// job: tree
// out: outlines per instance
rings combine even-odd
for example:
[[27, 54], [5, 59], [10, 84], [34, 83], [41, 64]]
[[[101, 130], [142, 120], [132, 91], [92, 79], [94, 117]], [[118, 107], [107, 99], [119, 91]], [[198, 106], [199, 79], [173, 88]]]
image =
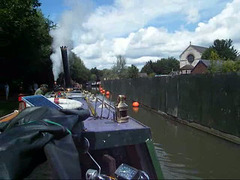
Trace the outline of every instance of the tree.
[[130, 66], [132, 67], [128, 67], [127, 74], [128, 72], [128, 76], [126, 77], [131, 78], [137, 78], [138, 76], [139, 71], [137, 67], [133, 65]]
[[213, 60], [220, 60], [220, 58], [217, 52], [214, 48], [210, 47], [206, 50], [205, 50], [202, 56], [202, 59]]
[[82, 60], [74, 54], [75, 53], [70, 52], [69, 57], [70, 70], [71, 78], [75, 81], [81, 83], [86, 83], [90, 78], [90, 74], [91, 76], [89, 69], [86, 68]]
[[99, 81], [103, 75], [103, 72], [100, 70], [99, 70], [95, 67], [90, 70], [91, 74], [94, 74], [96, 76], [96, 80]]
[[[238, 52], [234, 47], [232, 44], [232, 40], [230, 39], [225, 39], [227, 40], [221, 39], [223, 40], [216, 39], [213, 44], [212, 46], [211, 46], [203, 53], [202, 58], [205, 59], [213, 59], [218, 58], [225, 61], [229, 59], [235, 61], [239, 53]], [[214, 56], [213, 58], [213, 53], [215, 53]]]
[[157, 61], [157, 62], [153, 64], [153, 67], [154, 73], [159, 74], [168, 74], [173, 71], [177, 71], [179, 68], [179, 61], [172, 57], [170, 57], [166, 59], [165, 58], [161, 58], [163, 59]]
[[221, 66], [219, 65], [218, 64], [216, 60], [210, 60], [210, 66], [208, 68], [208, 72], [212, 74], [215, 73], [222, 71], [220, 70]]
[[224, 61], [221, 67], [221, 71], [222, 73], [235, 72], [240, 72], [240, 61], [236, 61], [228, 60], [226, 61]]
[[169, 74], [170, 72], [179, 70], [179, 61], [176, 59], [172, 57], [168, 57], [170, 58], [163, 58], [160, 60], [155, 61], [157, 62], [148, 61], [142, 69], [141, 72], [144, 72], [148, 74], [149, 75], [153, 73], [158, 74]]
[[235, 61], [235, 65], [237, 73], [238, 72], [240, 72], [240, 60], [236, 60], [238, 61]]
[[211, 51], [210, 58], [210, 60], [219, 60], [220, 58], [216, 50], [212, 50], [214, 51]]
[[14, 80], [28, 82], [32, 82], [33, 80], [39, 82], [44, 81], [44, 83], [49, 83], [53, 82], [52, 67], [51, 69], [52, 64], [49, 57], [51, 53], [51, 45], [52, 39], [49, 33], [50, 29], [54, 27], [52, 22], [43, 16], [39, 8], [40, 4], [38, 0], [1, 0], [0, 5], [0, 39], [4, 39], [0, 43], [1, 49], [0, 55], [2, 59], [6, 60], [0, 64], [1, 69], [0, 72], [1, 73], [0, 77], [7, 77], [10, 81]]
[[112, 69], [103, 69], [102, 71], [103, 75], [103, 79], [107, 80], [112, 79], [117, 79], [118, 77], [116, 73], [114, 73]]
[[209, 59], [210, 61], [210, 65], [208, 69], [209, 72], [212, 73], [220, 72], [220, 66], [219, 66], [217, 61], [220, 61], [220, 58], [216, 50], [212, 48], [208, 48], [204, 53], [206, 53], [202, 56], [204, 56], [204, 59]]
[[117, 57], [117, 61], [115, 65], [112, 67], [112, 71], [116, 74], [117, 74], [118, 78], [126, 78], [127, 76], [126, 60], [125, 57], [121, 56], [123, 55], [118, 55]]
[[90, 76], [90, 80], [93, 81], [97, 81], [97, 77], [96, 74], [91, 74]]
[[141, 73], [147, 73], [148, 75], [154, 72], [153, 67], [153, 63], [151, 60], [147, 62], [146, 63], [141, 70]]
[[236, 72], [235, 64], [234, 61], [228, 60], [226, 61], [224, 61], [222, 65], [221, 70], [223, 73], [232, 72]]
[[154, 73], [151, 73], [147, 76], [151, 78], [155, 77], [156, 73], [152, 72]]

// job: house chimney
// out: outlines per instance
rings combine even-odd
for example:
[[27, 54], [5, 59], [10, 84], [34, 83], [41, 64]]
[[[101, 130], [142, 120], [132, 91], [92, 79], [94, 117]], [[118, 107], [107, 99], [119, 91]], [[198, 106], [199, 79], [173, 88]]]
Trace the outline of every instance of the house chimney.
[[66, 46], [62, 46], [61, 48], [60, 46], [62, 56], [63, 66], [64, 72], [65, 84], [65, 88], [70, 88], [72, 87], [71, 84], [70, 72], [68, 63], [67, 48]]

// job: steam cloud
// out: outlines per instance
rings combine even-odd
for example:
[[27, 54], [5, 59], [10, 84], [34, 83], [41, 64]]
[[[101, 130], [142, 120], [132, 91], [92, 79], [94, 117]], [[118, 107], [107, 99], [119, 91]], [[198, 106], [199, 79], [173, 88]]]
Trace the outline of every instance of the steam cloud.
[[85, 1], [84, 5], [82, 2], [72, 0], [64, 2], [70, 7], [70, 10], [66, 11], [62, 14], [61, 18], [57, 25], [56, 29], [51, 30], [50, 34], [53, 38], [53, 41], [52, 46], [53, 52], [50, 57], [52, 61], [53, 65], [53, 69], [54, 80], [56, 81], [60, 73], [63, 72], [62, 61], [61, 53], [60, 48], [62, 46], [67, 46], [69, 51], [70, 50], [74, 47], [74, 42], [79, 42], [79, 35], [83, 33], [85, 31], [82, 25], [84, 21], [88, 15], [91, 9], [91, 4], [90, 2], [86, 3]]

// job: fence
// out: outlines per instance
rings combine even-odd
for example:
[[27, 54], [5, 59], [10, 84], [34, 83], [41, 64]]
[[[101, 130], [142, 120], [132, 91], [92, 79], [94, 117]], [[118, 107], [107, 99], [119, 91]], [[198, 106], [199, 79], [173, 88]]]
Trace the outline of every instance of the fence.
[[159, 110], [173, 116], [190, 122], [194, 122], [230, 134], [240, 137], [240, 76], [236, 74], [216, 75], [207, 74], [209, 75], [183, 75], [171, 77], [172, 76], [162, 77], [114, 80], [108, 80], [103, 82], [104, 88], [118, 94], [126, 94], [131, 99], [137, 101], [156, 110]]

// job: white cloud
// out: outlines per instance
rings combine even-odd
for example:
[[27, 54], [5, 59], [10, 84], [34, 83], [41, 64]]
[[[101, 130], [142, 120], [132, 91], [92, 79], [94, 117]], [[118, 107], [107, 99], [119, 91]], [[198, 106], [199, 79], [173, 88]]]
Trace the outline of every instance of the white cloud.
[[[60, 30], [55, 31], [55, 37], [61, 36], [66, 31], [65, 36], [69, 38], [74, 43], [74, 47], [73, 51], [82, 59], [88, 68], [96, 67], [101, 69], [106, 68], [110, 68], [116, 60], [116, 55], [122, 55], [126, 57], [128, 64], [134, 64], [140, 68], [149, 60], [154, 60], [166, 57], [173, 56], [177, 58], [188, 45], [190, 41], [194, 44], [198, 45], [207, 46], [211, 45], [215, 39], [226, 39], [231, 38], [234, 42], [235, 48], [240, 49], [240, 36], [238, 35], [240, 30], [240, 0], [234, 0], [227, 4], [223, 10], [218, 14], [207, 21], [201, 23], [201, 11], [205, 13], [212, 10], [223, 1], [217, 0], [211, 0], [211, 7], [207, 6], [209, 2], [206, 0], [199, 1], [179, 0], [123, 0], [115, 0], [113, 5], [103, 6], [99, 7], [94, 11], [90, 11], [76, 7], [66, 13], [60, 23], [66, 26], [66, 30]], [[167, 15], [175, 16], [179, 16], [181, 22], [185, 21], [181, 28], [176, 31], [167, 29], [163, 23], [162, 27], [157, 27], [153, 25], [148, 25], [152, 20], [159, 21]], [[194, 31], [187, 30], [186, 25], [198, 22]], [[66, 41], [58, 41], [62, 43]]]
[[188, 23], [193, 23], [197, 22], [200, 18], [200, 16], [197, 8], [193, 8], [189, 9], [188, 13], [189, 12], [187, 16]]
[[199, 18], [197, 6], [200, 10], [201, 7], [197, 1], [192, 1], [190, 4], [188, 0], [165, 0], [161, 1], [157, 0], [116, 0], [114, 6], [105, 6], [97, 8], [94, 14], [91, 15], [89, 19], [84, 25], [85, 28], [90, 30], [94, 29], [98, 31], [102, 32], [108, 36], [113, 37], [117, 37], [128, 34], [132, 32], [136, 31], [141, 28], [148, 24], [149, 21], [162, 16], [174, 13], [182, 14], [187, 15], [186, 19], [188, 23], [195, 23]]
[[238, 34], [238, 33], [240, 29], [240, 0], [235, 0], [231, 3], [228, 3], [225, 8], [221, 13], [216, 16], [212, 18], [206, 23], [199, 23], [193, 35], [197, 35], [195, 39], [199, 42], [204, 43], [202, 44], [210, 43], [214, 40], [218, 38], [219, 39], [226, 39], [230, 38], [236, 43], [234, 43], [238, 49], [239, 51], [240, 46], [238, 45], [240, 42], [240, 38]]
[[[135, 65], [139, 70], [140, 71], [142, 67], [147, 63], [145, 62], [152, 60], [150, 61], [154, 61], [153, 62], [158, 60], [160, 59], [159, 57], [151, 56], [143, 56], [139, 58], [133, 58], [135, 59], [129, 58], [126, 59], [128, 63], [127, 62], [127, 66], [131, 66], [131, 64]], [[129, 63], [130, 62], [132, 63]]]

